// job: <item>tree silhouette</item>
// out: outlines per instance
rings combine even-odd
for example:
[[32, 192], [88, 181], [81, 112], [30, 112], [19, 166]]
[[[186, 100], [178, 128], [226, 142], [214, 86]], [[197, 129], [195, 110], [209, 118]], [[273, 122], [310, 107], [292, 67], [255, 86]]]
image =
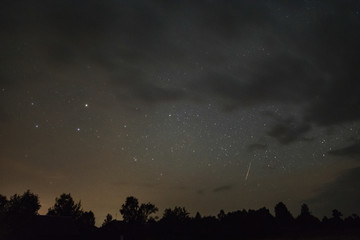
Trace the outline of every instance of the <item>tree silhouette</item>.
[[11, 196], [9, 200], [4, 196], [0, 195], [0, 239], [6, 239], [12, 237], [22, 239], [22, 232], [25, 226], [26, 226], [31, 222], [32, 218], [38, 214], [38, 210], [40, 209], [39, 197], [28, 190], [22, 195], [15, 194]]
[[138, 200], [134, 197], [131, 196], [126, 198], [125, 204], [123, 204], [120, 210], [120, 212], [123, 216], [124, 221], [129, 223], [130, 222], [136, 222], [138, 218], [139, 210], [139, 205]]
[[108, 225], [109, 223], [113, 221], [113, 218], [111, 214], [107, 214], [105, 219], [102, 225], [102, 227], [104, 227]]
[[275, 217], [278, 223], [283, 226], [286, 227], [288, 227], [292, 225], [294, 221], [294, 218], [287, 208], [286, 206], [283, 202], [279, 202], [275, 207]]
[[84, 226], [91, 227], [95, 225], [95, 217], [93, 212], [91, 211], [85, 211], [84, 213], [83, 211], [77, 220], [77, 223], [82, 225]]
[[182, 223], [186, 222], [189, 218], [189, 214], [184, 207], [175, 207], [174, 209], [168, 208], [164, 210], [164, 212], [163, 216], [161, 220], [165, 222], [172, 223]]
[[220, 221], [224, 219], [226, 215], [223, 209], [221, 209], [217, 216]]
[[4, 196], [0, 194], [0, 221], [3, 218], [7, 210], [6, 208], [8, 201], [6, 197], [7, 196]]
[[312, 215], [310, 211], [308, 206], [306, 204], [302, 204], [301, 208], [301, 212], [299, 216], [298, 216], [296, 220], [298, 224], [302, 227], [306, 227], [307, 228], [311, 227], [313, 228], [317, 226], [320, 222], [316, 217]]
[[360, 217], [356, 214], [352, 214], [352, 215], [347, 217], [344, 221], [346, 225], [347, 226], [351, 228], [359, 228], [360, 226]]
[[132, 196], [129, 196], [121, 207], [120, 212], [122, 215], [125, 222], [130, 223], [145, 223], [149, 220], [149, 216], [154, 213], [158, 211], [158, 208], [154, 205], [150, 203], [143, 204], [139, 205], [138, 199]]
[[7, 228], [5, 220], [6, 215], [7, 211], [6, 207], [7, 207], [8, 200], [7, 200], [6, 196], [4, 196], [0, 194], [0, 239], [5, 239], [5, 235], [6, 235]]
[[341, 220], [341, 218], [343, 215], [341, 212], [336, 209], [334, 209], [333, 211], [332, 209], [332, 214], [333, 218], [337, 220]]
[[16, 194], [12, 196], [8, 202], [5, 202], [4, 199], [2, 200], [7, 206], [5, 207], [8, 214], [8, 215], [15, 216], [21, 216], [22, 218], [29, 217], [33, 216], [38, 214], [38, 210], [40, 209], [41, 205], [40, 205], [38, 196], [32, 193], [28, 190], [22, 195], [18, 195]]
[[198, 212], [196, 212], [194, 219], [197, 220], [201, 220], [202, 218], [201, 214]]
[[301, 209], [300, 217], [301, 216], [306, 217], [311, 215], [309, 208], [307, 205], [308, 204], [302, 204]]
[[70, 194], [71, 193], [67, 194], [63, 193], [60, 197], [55, 199], [55, 203], [53, 207], [48, 209], [48, 211], [47, 215], [64, 216], [68, 216], [74, 218], [72, 219], [77, 219], [81, 216], [83, 212], [81, 209], [81, 202], [75, 203], [73, 199]]
[[312, 215], [307, 205], [302, 203], [300, 215], [295, 220], [283, 202], [279, 202], [275, 207], [275, 218], [266, 207], [255, 210], [239, 210], [225, 213], [222, 209], [216, 217], [208, 216], [202, 217], [198, 211], [194, 218], [190, 218], [188, 213], [184, 207], [165, 208], [161, 221], [157, 221], [149, 216], [159, 210], [153, 204], [149, 203], [140, 204], [137, 198], [129, 196], [121, 207], [120, 212], [124, 218], [123, 222], [113, 220], [111, 214], [107, 214], [101, 230], [95, 227], [95, 217], [93, 211], [82, 211], [81, 202], [75, 202], [70, 194], [62, 194], [56, 199], [53, 207], [49, 208], [48, 215], [63, 216], [68, 217], [59, 217], [37, 216], [40, 206], [38, 196], [28, 191], [21, 195], [16, 194], [8, 198], [0, 194], [0, 239], [40, 239], [51, 239], [58, 234], [63, 234], [61, 238], [55, 239], [119, 239], [148, 239], [228, 239], [232, 240], [241, 239], [287, 238], [292, 237], [328, 236], [332, 235], [345, 236], [360, 236], [360, 217], [355, 214], [342, 220], [342, 213], [336, 209], [332, 210], [332, 218], [324, 218], [322, 222]]

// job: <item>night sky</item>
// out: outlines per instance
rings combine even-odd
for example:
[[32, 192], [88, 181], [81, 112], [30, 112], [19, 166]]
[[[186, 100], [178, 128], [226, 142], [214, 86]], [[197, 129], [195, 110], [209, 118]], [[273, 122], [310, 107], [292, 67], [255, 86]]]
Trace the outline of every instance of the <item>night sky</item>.
[[77, 0], [1, 0], [0, 8], [0, 193], [8, 196], [30, 190], [39, 195], [42, 207], [40, 213], [45, 214], [62, 192], [71, 193], [75, 200], [81, 200], [85, 210], [93, 210], [100, 225], [108, 212], [120, 219], [119, 209], [127, 196], [134, 195], [141, 202], [150, 202], [159, 207], [159, 217], [166, 207], [183, 206], [193, 215], [198, 211], [203, 215], [215, 215], [221, 210], [256, 209], [265, 206], [272, 210], [276, 202], [283, 201], [296, 217], [302, 203], [306, 203], [317, 217], [330, 216], [332, 209], [337, 208], [345, 215], [360, 212], [360, 1], [341, 0], [335, 1], [214, 1]]

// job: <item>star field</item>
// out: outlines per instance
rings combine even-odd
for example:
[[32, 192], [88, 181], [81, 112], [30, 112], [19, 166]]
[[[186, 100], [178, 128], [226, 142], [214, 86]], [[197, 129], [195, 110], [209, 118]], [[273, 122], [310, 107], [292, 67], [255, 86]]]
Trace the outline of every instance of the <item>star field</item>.
[[[51, 1], [18, 1], [1, 2], [0, 12], [2, 53], [0, 59], [0, 192], [8, 196], [28, 189], [39, 194], [43, 213], [53, 204], [53, 199], [63, 192], [71, 192], [75, 199], [81, 199], [85, 208], [93, 209], [99, 223], [108, 212], [115, 216], [123, 200], [131, 194], [143, 201], [151, 201], [161, 209], [174, 206], [184, 206], [193, 214], [198, 211], [205, 215], [216, 215], [221, 208], [227, 211], [245, 208], [273, 207], [278, 201], [284, 201], [292, 212], [297, 213], [301, 203], [308, 203], [314, 214], [329, 215], [333, 208], [338, 208], [346, 214], [359, 213], [360, 192], [356, 184], [359, 174], [359, 135], [360, 103], [357, 59], [360, 51], [360, 4], [356, 1], [335, 1], [331, 2], [303, 1], [284, 3], [277, 1], [201, 1], [197, 2], [129, 1]], [[339, 199], [342, 188], [350, 190]]]

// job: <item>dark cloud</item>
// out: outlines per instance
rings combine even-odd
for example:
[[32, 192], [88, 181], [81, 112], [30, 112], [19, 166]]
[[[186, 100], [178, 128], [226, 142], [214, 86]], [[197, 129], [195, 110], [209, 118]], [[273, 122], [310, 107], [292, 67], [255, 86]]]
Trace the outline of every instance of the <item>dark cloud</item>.
[[[267, 59], [256, 59], [251, 65], [256, 69], [240, 69], [238, 73], [233, 74], [221, 75], [212, 72], [205, 81], [209, 84], [208, 89], [210, 93], [233, 102], [230, 104], [236, 104], [239, 106], [249, 106], [282, 102], [293, 103], [301, 103], [305, 96], [308, 100], [313, 98], [321, 87], [321, 79], [314, 81], [315, 79], [313, 68], [309, 63], [301, 59], [288, 55], [283, 55], [279, 56], [274, 56]], [[244, 80], [241, 76], [245, 76]]]
[[360, 142], [356, 142], [346, 147], [330, 151], [328, 153], [333, 155], [336, 156], [340, 156], [353, 158], [357, 160], [360, 160]]
[[[360, 22], [355, 10], [359, 8], [357, 1], [314, 2], [316, 1], [283, 3], [279, 1], [268, 2], [262, 1], [201, 1], [193, 2], [175, 1], [170, 3], [163, 1], [69, 1], [2, 1], [0, 21], [3, 51], [0, 57], [1, 86], [26, 82], [49, 81], [45, 71], [70, 72], [80, 72], [75, 66], [87, 64], [97, 66], [107, 73], [106, 79], [114, 85], [114, 92], [120, 99], [139, 100], [145, 103], [191, 99], [206, 101], [215, 99], [228, 111], [244, 107], [252, 107], [275, 104], [293, 104], [304, 109], [303, 123], [295, 129], [280, 122], [268, 133], [283, 143], [293, 142], [310, 129], [310, 125], [328, 126], [360, 120], [360, 102], [357, 58], [360, 51]], [[199, 66], [205, 67], [199, 74]], [[88, 78], [85, 73], [82, 78]], [[71, 81], [71, 76], [66, 76]]]
[[[209, 94], [217, 96], [226, 101], [224, 110], [234, 110], [241, 106], [254, 106], [270, 104], [296, 104], [304, 109], [304, 121], [322, 126], [327, 126], [360, 120], [360, 98], [358, 92], [360, 88], [357, 71], [357, 54], [360, 50], [359, 44], [360, 38], [360, 24], [356, 10], [358, 6], [352, 1], [345, 2], [319, 3], [312, 2], [311, 6], [296, 4], [300, 8], [308, 7], [307, 11], [299, 12], [295, 10], [295, 5], [290, 4], [282, 7], [290, 12], [291, 21], [280, 20], [278, 16], [266, 17], [269, 30], [265, 31], [254, 26], [253, 32], [257, 33], [263, 41], [260, 45], [264, 48], [264, 52], [269, 51], [269, 56], [254, 51], [252, 57], [247, 57], [246, 63], [240, 63], [236, 70], [232, 70], [210, 73], [204, 79], [200, 86], [204, 86]], [[251, 17], [244, 23], [251, 25]], [[333, 9], [341, 9], [341, 11], [333, 11]], [[315, 12], [317, 19], [313, 18]], [[260, 17], [257, 21], [263, 21]]]
[[336, 208], [341, 211], [344, 211], [344, 214], [347, 215], [354, 213], [359, 213], [360, 211], [359, 200], [360, 202], [360, 167], [357, 167], [346, 172], [333, 182], [328, 184], [321, 189], [319, 189], [320, 193], [314, 198], [309, 201], [311, 203], [316, 207], [317, 211], [330, 214], [332, 209]]
[[213, 189], [212, 191], [215, 193], [217, 193], [231, 190], [235, 187], [231, 184], [229, 184], [227, 185], [220, 186], [218, 187]]
[[289, 144], [296, 141], [303, 140], [309, 140], [309, 138], [306, 138], [304, 135], [311, 130], [311, 126], [309, 124], [301, 122], [297, 122], [296, 120], [290, 118], [277, 122], [267, 134], [272, 137], [276, 139], [282, 144]]
[[256, 143], [254, 144], [252, 144], [248, 146], [248, 150], [251, 152], [259, 150], [266, 150], [268, 147], [268, 145]]
[[126, 2], [121, 3], [113, 1], [104, 2], [94, 0], [77, 2], [67, 1], [37, 1], [30, 3], [26, 1], [6, 1], [2, 10], [1, 22], [6, 24], [6, 28], [1, 30], [4, 37], [0, 40], [5, 49], [0, 59], [3, 70], [0, 85], [18, 84], [26, 81], [33, 84], [50, 79], [44, 77], [44, 72], [52, 71], [69, 74], [64, 77], [72, 81], [72, 75], [80, 74], [83, 78], [89, 77], [76, 66], [86, 65], [100, 67], [109, 74], [105, 79], [120, 87], [114, 89], [120, 98], [138, 99], [144, 102], [155, 102], [182, 99], [184, 92], [171, 86], [164, 86], [158, 83], [156, 74], [157, 68], [164, 67], [163, 71], [168, 71], [166, 63], [175, 60], [181, 62], [181, 53], [173, 43], [172, 38], [167, 35], [170, 25], [165, 20], [166, 11], [161, 10], [161, 3], [140, 1]]
[[[286, 145], [299, 139], [305, 140], [301, 136], [310, 130], [312, 124], [328, 127], [339, 124], [357, 121], [360, 119], [360, 96], [357, 92], [360, 88], [360, 82], [357, 75], [356, 54], [360, 49], [357, 43], [360, 39], [360, 24], [354, 10], [354, 2], [338, 3], [326, 4], [326, 7], [316, 4], [312, 11], [320, 11], [317, 19], [309, 19], [307, 24], [299, 24], [299, 15], [295, 17], [297, 25], [296, 31], [290, 28], [289, 22], [281, 22], [275, 15], [270, 21], [270, 31], [275, 34], [271, 36], [263, 36], [264, 32], [255, 27], [254, 31], [259, 33], [266, 41], [263, 45], [269, 52], [269, 56], [262, 56], [260, 52], [247, 59], [247, 64], [242, 64], [235, 70], [211, 73], [205, 78], [200, 86], [204, 86], [208, 94], [212, 96], [217, 96], [224, 101], [224, 110], [232, 110], [242, 107], [250, 107], [273, 104], [292, 104], [304, 110], [296, 126], [281, 121], [268, 133]], [[332, 7], [336, 9], [341, 8], [343, 12], [332, 12]], [[288, 46], [288, 51], [284, 51], [284, 46]], [[288, 5], [284, 8], [292, 8]]]

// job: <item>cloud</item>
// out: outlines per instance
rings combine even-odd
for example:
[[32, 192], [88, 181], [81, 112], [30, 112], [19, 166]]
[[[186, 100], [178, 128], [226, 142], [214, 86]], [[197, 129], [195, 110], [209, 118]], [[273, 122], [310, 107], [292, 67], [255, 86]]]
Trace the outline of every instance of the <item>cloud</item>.
[[278, 53], [266, 58], [256, 58], [250, 59], [252, 68], [240, 68], [235, 72], [230, 74], [225, 72], [221, 74], [210, 72], [208, 77], [203, 82], [208, 84], [207, 88], [210, 94], [216, 95], [226, 99], [240, 106], [249, 106], [260, 105], [266, 103], [277, 103], [281, 102], [296, 103], [301, 103], [305, 97], [309, 99], [313, 98], [321, 87], [321, 78], [314, 82], [316, 72], [310, 62], [299, 57], [283, 53]]
[[[171, 26], [165, 19], [166, 12], [159, 9], [161, 3], [143, 1], [121, 2], [108, 1], [102, 2], [95, 0], [74, 2], [65, 0], [48, 2], [44, 1], [37, 1], [30, 3], [23, 1], [12, 2], [8, 0], [2, 9], [1, 22], [7, 25], [1, 30], [4, 37], [0, 41], [4, 47], [4, 53], [0, 58], [0, 62], [5, 71], [1, 71], [3, 76], [0, 81], [0, 86], [18, 84], [28, 81], [34, 84], [50, 80], [43, 73], [51, 71], [53, 75], [61, 74], [61, 81], [73, 81], [75, 76], [78, 81], [89, 78], [89, 73], [84, 72], [79, 66], [87, 65], [92, 66], [93, 71], [101, 71], [103, 76], [98, 77], [101, 82], [111, 82], [114, 86], [113, 90], [119, 98], [132, 100], [137, 99], [145, 103], [176, 100], [182, 99], [184, 95], [182, 88], [177, 88], [170, 85], [166, 86], [158, 81], [158, 70], [169, 71], [167, 63], [174, 60], [181, 63], [182, 53], [173, 43], [173, 39], [166, 34]], [[18, 71], [10, 71], [15, 67]]]
[[304, 136], [305, 134], [311, 130], [311, 126], [309, 124], [301, 122], [297, 122], [296, 120], [290, 118], [278, 122], [272, 127], [270, 131], [267, 132], [268, 135], [276, 139], [282, 144], [286, 145], [292, 143], [296, 141], [305, 140], [310, 140]]
[[343, 148], [338, 149], [327, 152], [335, 156], [341, 156], [353, 158], [357, 160], [360, 160], [360, 142], [356, 142], [352, 144]]
[[217, 187], [212, 190], [214, 193], [217, 193], [231, 190], [235, 187], [231, 184], [227, 184], [229, 185], [225, 185]]
[[[218, 70], [210, 72], [204, 77], [198, 87], [205, 90], [208, 95], [215, 96], [224, 101], [224, 110], [233, 110], [242, 107], [253, 107], [272, 104], [292, 104], [303, 108], [303, 118], [306, 123], [326, 127], [334, 125], [356, 121], [360, 120], [360, 96], [358, 92], [360, 81], [358, 81], [356, 53], [360, 51], [360, 47], [357, 43], [360, 39], [360, 24], [353, 11], [356, 7], [353, 2], [334, 2], [332, 3], [320, 3], [312, 5], [312, 10], [300, 12], [292, 16], [294, 20], [280, 21], [279, 16], [266, 17], [268, 30], [260, 29], [256, 23], [263, 21], [260, 17], [255, 24], [248, 18], [242, 23], [254, 26], [251, 32], [247, 32], [246, 38], [251, 39], [251, 34], [258, 33], [257, 44], [261, 47], [250, 52], [250, 56], [246, 54], [243, 61], [240, 57], [235, 68], [224, 70]], [[297, 8], [301, 9], [308, 6], [300, 4], [291, 4], [283, 6], [290, 14]], [[300, 16], [308, 19], [308, 24], [299, 24], [296, 20]], [[342, 9], [342, 11], [332, 11], [332, 9]]]
[[[295, 104], [304, 110], [303, 117], [307, 124], [326, 126], [360, 120], [360, 103], [357, 58], [360, 51], [360, 23], [353, 10], [358, 7], [353, 1], [321, 2], [291, 2], [284, 4], [279, 1], [268, 3], [264, 1], [201, 1], [193, 2], [175, 1], [171, 3], [159, 1], [69, 1], [39, 1], [7, 1], [2, 6], [0, 17], [3, 52], [0, 61], [2, 67], [0, 85], [17, 84], [27, 81], [32, 83], [50, 80], [43, 73], [47, 71], [65, 73], [65, 80], [72, 81], [80, 71], [77, 66], [85, 64], [95, 65], [105, 73], [98, 81], [108, 81], [114, 86], [113, 91], [120, 99], [137, 100], [147, 103], [197, 99], [202, 101], [215, 100], [228, 112], [243, 107], [252, 107], [275, 104]], [[281, 140], [288, 143], [294, 140], [287, 136]], [[79, 78], [87, 79], [88, 75], [81, 73]], [[274, 132], [282, 131], [281, 127]]]

